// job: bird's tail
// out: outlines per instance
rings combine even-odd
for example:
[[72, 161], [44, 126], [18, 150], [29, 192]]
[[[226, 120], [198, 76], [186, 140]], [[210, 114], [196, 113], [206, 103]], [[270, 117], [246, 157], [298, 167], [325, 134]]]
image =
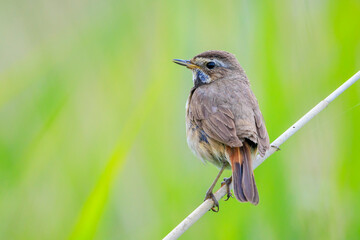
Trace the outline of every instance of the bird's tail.
[[259, 197], [254, 177], [252, 166], [252, 157], [252, 153], [250, 145], [248, 143], [244, 142], [242, 147], [237, 147], [233, 148], [227, 147], [227, 151], [231, 161], [232, 170], [232, 174], [233, 188], [236, 199], [241, 202], [250, 202], [255, 205], [257, 205], [259, 201]]

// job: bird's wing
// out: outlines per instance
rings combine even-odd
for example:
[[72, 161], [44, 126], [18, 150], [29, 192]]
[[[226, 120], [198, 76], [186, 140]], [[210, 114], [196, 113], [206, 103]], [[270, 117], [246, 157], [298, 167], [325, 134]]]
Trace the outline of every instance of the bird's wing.
[[[249, 87], [245, 91], [233, 85], [232, 91], [236, 94], [221, 89], [214, 92], [213, 88], [202, 89], [198, 88], [193, 93], [191, 97], [190, 106], [189, 117], [195, 121], [205, 132], [209, 136], [214, 139], [231, 147], [239, 147], [243, 145], [242, 141], [248, 139], [258, 145], [258, 150], [261, 156], [263, 156], [269, 147], [269, 139], [264, 120], [255, 97]], [[219, 95], [222, 91], [225, 94]]]
[[209, 137], [227, 145], [231, 147], [238, 147], [242, 146], [242, 143], [238, 137], [236, 132], [236, 128], [234, 119], [234, 115], [230, 109], [219, 105], [216, 99], [201, 91], [195, 91], [192, 96], [191, 99], [189, 111], [189, 116], [198, 126], [202, 128]]
[[251, 106], [255, 122], [254, 124], [256, 128], [256, 134], [257, 138], [258, 150], [261, 156], [264, 156], [265, 153], [269, 147], [269, 138], [262, 113], [261, 113], [258, 102], [254, 94], [250, 89], [251, 88], [247, 88], [247, 91], [244, 93], [248, 96], [246, 98], [250, 100], [249, 105]]
[[269, 147], [269, 137], [266, 128], [263, 116], [259, 108], [258, 102], [254, 94], [246, 83], [241, 86], [234, 86], [234, 90], [238, 92], [235, 97], [230, 100], [231, 104], [234, 108], [239, 110], [235, 110], [233, 111], [239, 114], [235, 117], [236, 123], [237, 134], [240, 139], [248, 139], [257, 144], [260, 155], [263, 156]]
[[254, 110], [254, 114], [257, 132], [258, 138], [258, 150], [261, 156], [264, 156], [265, 153], [269, 147], [269, 138], [265, 125], [263, 117], [259, 109], [259, 107], [256, 107]]

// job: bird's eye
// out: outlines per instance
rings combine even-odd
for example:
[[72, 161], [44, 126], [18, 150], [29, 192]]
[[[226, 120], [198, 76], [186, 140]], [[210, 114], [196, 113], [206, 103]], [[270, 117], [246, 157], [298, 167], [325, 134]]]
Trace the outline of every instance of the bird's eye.
[[210, 62], [207, 63], [206, 66], [208, 69], [213, 69], [215, 66], [215, 62], [210, 61]]

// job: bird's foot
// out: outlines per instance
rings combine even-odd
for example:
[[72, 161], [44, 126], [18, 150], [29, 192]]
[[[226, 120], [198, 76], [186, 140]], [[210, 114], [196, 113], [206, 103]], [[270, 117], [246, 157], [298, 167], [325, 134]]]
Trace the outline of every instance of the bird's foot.
[[208, 191], [206, 194], [204, 201], [206, 201], [208, 199], [212, 199], [214, 203], [213, 207], [210, 209], [214, 212], [218, 212], [219, 210], [219, 204], [212, 191]]
[[233, 197], [231, 191], [230, 186], [232, 179], [232, 177], [228, 177], [230, 178], [224, 178], [224, 180], [225, 181], [221, 182], [221, 186], [226, 185], [227, 187], [227, 199], [226, 197], [225, 201], [229, 200], [230, 197]]
[[276, 149], [276, 151], [280, 151], [281, 149], [278, 147], [274, 145], [269, 146]]

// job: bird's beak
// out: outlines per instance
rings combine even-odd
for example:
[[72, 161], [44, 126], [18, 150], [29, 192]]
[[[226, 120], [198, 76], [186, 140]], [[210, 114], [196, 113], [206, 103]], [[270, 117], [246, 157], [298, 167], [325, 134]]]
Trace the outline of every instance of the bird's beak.
[[173, 62], [180, 65], [185, 66], [190, 69], [200, 68], [198, 66], [190, 62], [190, 60], [183, 60], [177, 59], [173, 59]]

